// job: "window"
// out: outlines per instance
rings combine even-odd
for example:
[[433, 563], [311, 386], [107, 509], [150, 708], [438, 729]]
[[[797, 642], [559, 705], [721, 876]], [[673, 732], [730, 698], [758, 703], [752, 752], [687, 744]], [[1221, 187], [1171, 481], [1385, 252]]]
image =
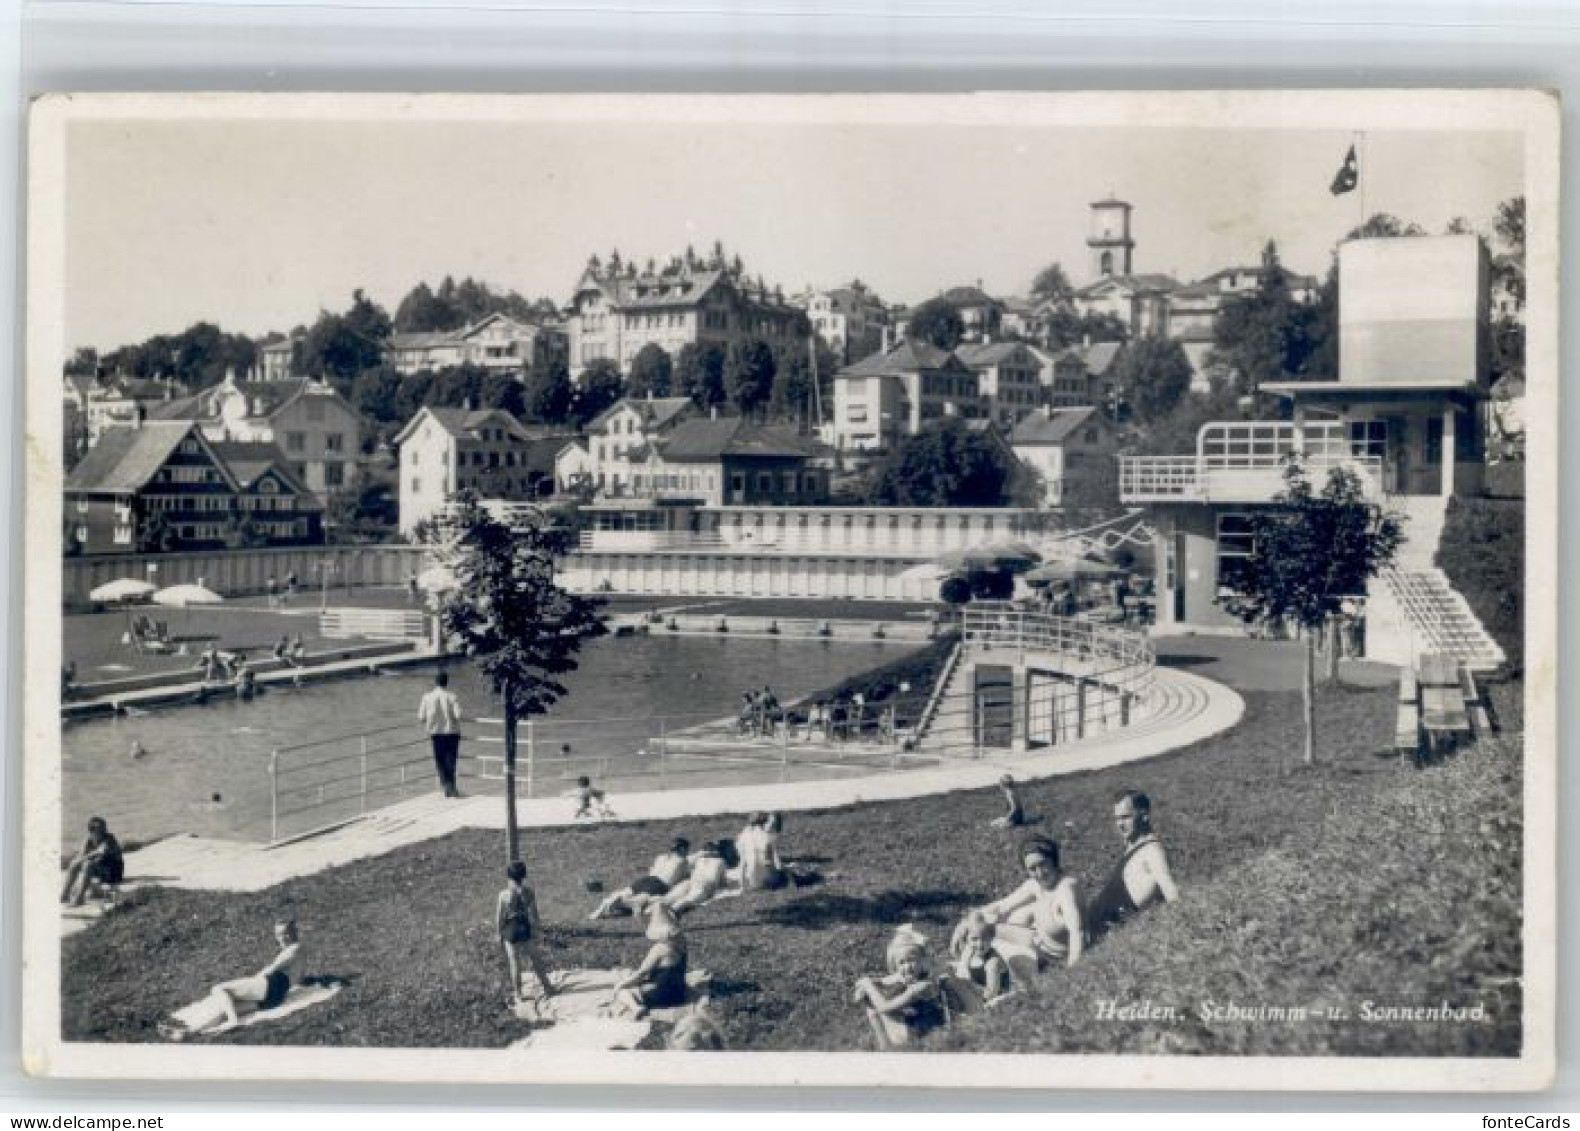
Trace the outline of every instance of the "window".
[[1442, 416], [1432, 416], [1427, 419], [1425, 454], [1425, 463], [1429, 466], [1438, 466], [1442, 464], [1444, 429], [1444, 424]]
[[117, 524], [114, 529], [114, 542], [117, 544], [130, 544], [132, 537], [132, 526], [129, 524]]
[[414, 493], [421, 493], [421, 478], [414, 477], [411, 481], [411, 491]]
[[298, 431], [288, 431], [286, 434], [286, 450], [289, 452], [301, 452], [305, 451], [305, 433]]
[[339, 487], [344, 485], [344, 464], [337, 462], [327, 462], [324, 466], [324, 483], [326, 487]]
[[344, 451], [344, 435], [340, 433], [329, 433], [325, 435], [325, 448], [326, 452], [340, 453]]
[[89, 510], [89, 503], [87, 497], [79, 497], [76, 501], [76, 509], [79, 514], [86, 514]]
[[865, 405], [851, 405], [848, 411], [848, 419], [850, 423], [865, 423], [868, 419], [868, 407]]
[[1386, 455], [1388, 429], [1386, 420], [1365, 420], [1350, 422], [1350, 447], [1352, 456], [1362, 458], [1384, 459]]
[[1219, 591], [1235, 592], [1239, 590], [1255, 546], [1253, 519], [1249, 515], [1237, 514], [1221, 514], [1217, 521], [1217, 580]]

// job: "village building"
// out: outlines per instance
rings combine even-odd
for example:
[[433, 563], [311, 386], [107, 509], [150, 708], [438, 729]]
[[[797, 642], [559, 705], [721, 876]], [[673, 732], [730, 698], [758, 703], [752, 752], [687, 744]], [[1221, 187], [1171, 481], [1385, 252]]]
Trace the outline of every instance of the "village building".
[[[634, 456], [666, 438], [669, 431], [684, 421], [700, 414], [701, 410], [688, 397], [627, 397], [618, 401], [592, 420], [586, 428], [586, 483], [602, 493], [620, 494], [630, 487], [635, 470]], [[567, 481], [557, 476], [557, 482], [566, 487]]]
[[959, 314], [963, 331], [961, 341], [967, 343], [993, 341], [1000, 335], [1004, 308], [1001, 301], [985, 293], [979, 279], [975, 286], [961, 286], [950, 288], [938, 296], [940, 300], [953, 306]]
[[659, 271], [650, 266], [643, 272], [616, 259], [606, 266], [593, 256], [576, 284], [567, 321], [569, 364], [575, 376], [597, 359], [615, 362], [623, 375], [629, 375], [635, 357], [647, 344], [657, 345], [673, 358], [687, 345], [715, 345], [722, 349], [759, 340], [777, 349], [805, 342], [809, 331], [805, 312], [785, 300], [782, 292], [746, 278], [738, 266], [676, 258]]
[[152, 412], [152, 419], [196, 421], [210, 440], [276, 444], [284, 454], [296, 476], [323, 501], [355, 486], [355, 469], [367, 423], [359, 412], [326, 382], [310, 379], [239, 381], [232, 370], [223, 381], [192, 396], [161, 405]]
[[322, 504], [294, 473], [276, 446], [261, 444], [224, 445], [210, 442], [196, 423], [188, 421], [152, 421], [109, 429], [69, 474], [64, 488], [67, 553], [130, 553], [261, 545], [307, 544], [322, 541]]
[[530, 430], [504, 410], [424, 406], [392, 440], [398, 449], [399, 487], [399, 530], [408, 537], [421, 521], [439, 514], [458, 491], [473, 490], [486, 499], [528, 503], [553, 491], [555, 455], [564, 447], [566, 435], [552, 430]]
[[963, 343], [954, 351], [959, 360], [978, 376], [978, 391], [987, 419], [1010, 425], [1046, 403], [1046, 390], [1042, 380], [1043, 361], [1030, 347], [1020, 342]]
[[1046, 407], [1021, 419], [1009, 434], [1009, 446], [1021, 464], [1037, 473], [1043, 486], [1043, 506], [1061, 507], [1072, 497], [1090, 496], [1105, 488], [1111, 490], [1117, 475], [1117, 441], [1112, 424], [1099, 408], [1087, 406], [1059, 408]]
[[280, 381], [289, 380], [296, 376], [296, 367], [299, 350], [302, 343], [302, 338], [293, 337], [260, 345], [257, 351], [258, 355], [259, 379], [267, 381]]
[[810, 289], [795, 297], [794, 302], [806, 311], [812, 330], [833, 353], [837, 364], [848, 364], [883, 349], [886, 329], [890, 324], [888, 307], [858, 279], [847, 286], [820, 291]]
[[[1263, 272], [1260, 266], [1242, 266], [1221, 269], [1193, 283], [1177, 287], [1165, 296], [1165, 315], [1163, 331], [1168, 338], [1181, 344], [1193, 369], [1192, 388], [1204, 392], [1210, 385], [1206, 362], [1207, 356], [1214, 344], [1214, 330], [1217, 319], [1226, 302], [1235, 297], [1255, 292], [1261, 285]], [[1296, 303], [1308, 303], [1317, 300], [1318, 280], [1313, 276], [1299, 274], [1279, 266], [1283, 283]]]
[[85, 393], [85, 413], [88, 445], [94, 445], [109, 428], [134, 425], [148, 418], [155, 410], [181, 396], [184, 388], [172, 380], [131, 378], [119, 375], [113, 375], [102, 380], [93, 382]]
[[876, 450], [894, 448], [929, 425], [953, 417], [976, 419], [984, 414], [978, 375], [953, 353], [909, 338], [885, 353], [873, 355], [839, 371], [834, 378], [834, 416], [826, 439], [837, 449]]

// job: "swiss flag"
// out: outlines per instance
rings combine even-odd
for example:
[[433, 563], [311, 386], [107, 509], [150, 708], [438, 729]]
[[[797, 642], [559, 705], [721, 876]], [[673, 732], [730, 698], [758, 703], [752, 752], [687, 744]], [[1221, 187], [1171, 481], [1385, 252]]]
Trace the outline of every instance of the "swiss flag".
[[1359, 178], [1358, 162], [1355, 149], [1353, 144], [1349, 149], [1342, 165], [1333, 179], [1330, 190], [1333, 195], [1339, 195], [1350, 192], [1357, 187]]

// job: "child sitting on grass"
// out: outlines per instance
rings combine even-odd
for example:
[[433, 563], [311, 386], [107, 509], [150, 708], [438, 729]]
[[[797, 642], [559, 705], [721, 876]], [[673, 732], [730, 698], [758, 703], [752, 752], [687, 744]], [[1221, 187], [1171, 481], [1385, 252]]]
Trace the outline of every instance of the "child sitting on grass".
[[1025, 823], [1025, 814], [1013, 778], [1006, 773], [999, 780], [999, 785], [1006, 803], [1007, 812], [991, 822], [991, 827], [1003, 829], [1019, 827]]
[[928, 1032], [944, 1023], [944, 1008], [938, 984], [928, 973], [923, 944], [902, 932], [890, 945], [887, 956], [890, 973], [880, 978], [862, 977], [856, 982], [852, 995], [852, 1003], [862, 1005], [880, 1050], [910, 1046]]
[[960, 951], [953, 968], [954, 977], [969, 984], [979, 992], [984, 1003], [991, 1003], [1009, 990], [1009, 970], [1005, 961], [992, 950], [996, 927], [978, 911], [973, 911], [966, 920]]
[[572, 819], [612, 818], [616, 815], [609, 805], [604, 792], [592, 786], [589, 776], [580, 776], [577, 780], [577, 786], [573, 794], [577, 800], [577, 806]]

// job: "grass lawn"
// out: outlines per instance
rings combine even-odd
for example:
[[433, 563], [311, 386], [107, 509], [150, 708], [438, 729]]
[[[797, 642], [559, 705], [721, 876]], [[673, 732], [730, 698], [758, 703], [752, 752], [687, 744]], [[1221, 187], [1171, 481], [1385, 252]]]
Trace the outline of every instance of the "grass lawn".
[[[931, 1048], [1211, 1053], [1511, 1055], [1519, 1049], [1519, 744], [1484, 746], [1444, 765], [1415, 771], [1382, 752], [1393, 734], [1393, 689], [1333, 687], [1322, 692], [1318, 767], [1290, 772], [1288, 760], [1301, 744], [1298, 692], [1248, 690], [1246, 719], [1228, 735], [1139, 765], [1051, 780], [1024, 790], [1030, 816], [1062, 842], [1067, 864], [1090, 895], [1119, 856], [1110, 814], [1113, 793], [1126, 786], [1148, 790], [1185, 898], [1113, 933], [1074, 970], [1046, 975], [1041, 991], [930, 1038]], [[159, 1016], [202, 995], [213, 982], [255, 970], [273, 955], [270, 925], [278, 914], [296, 915], [304, 933], [300, 974], [339, 975], [351, 985], [329, 1004], [221, 1038], [224, 1042], [399, 1047], [501, 1047], [526, 1031], [504, 1008], [504, 967], [488, 923], [506, 858], [501, 834], [471, 830], [245, 896], [150, 890], [63, 946], [63, 1034], [70, 1040], [147, 1041]], [[790, 816], [782, 849], [822, 873], [821, 885], [723, 902], [686, 917], [692, 960], [717, 976], [716, 1006], [732, 1048], [837, 1050], [869, 1047], [866, 1025], [847, 995], [856, 976], [881, 970], [884, 945], [896, 924], [913, 922], [941, 944], [964, 909], [1009, 891], [1021, 879], [1012, 836], [987, 827], [1000, 806], [996, 791], [978, 791]], [[589, 881], [628, 883], [677, 832], [699, 840], [738, 833], [739, 816], [539, 832], [527, 830], [526, 850], [554, 964], [599, 967], [635, 964], [647, 947], [634, 920], [588, 923]], [[1204, 1024], [1194, 1012], [1201, 998], [1249, 1004], [1331, 1004], [1350, 1011], [1350, 1021]], [[1492, 1021], [1481, 1024], [1362, 1024], [1352, 1017], [1364, 998], [1389, 1003], [1484, 1002]], [[1175, 1004], [1183, 1020], [1151, 1026], [1095, 1020], [1097, 1003], [1109, 998]]]

